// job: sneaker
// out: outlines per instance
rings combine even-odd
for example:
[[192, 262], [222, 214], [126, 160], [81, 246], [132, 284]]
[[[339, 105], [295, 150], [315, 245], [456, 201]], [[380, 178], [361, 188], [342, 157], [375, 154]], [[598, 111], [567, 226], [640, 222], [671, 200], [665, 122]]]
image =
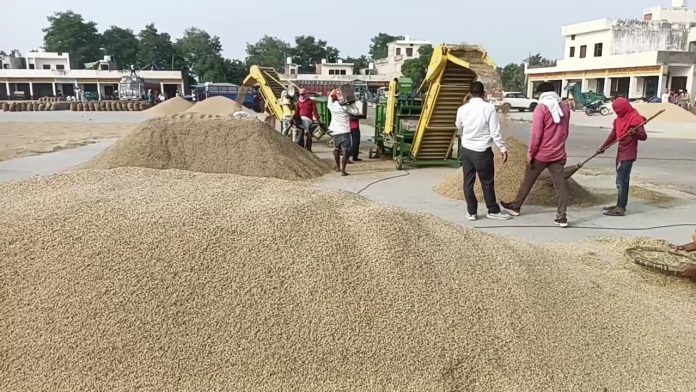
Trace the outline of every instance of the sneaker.
[[515, 216], [519, 216], [520, 214], [521, 209], [515, 207], [510, 203], [501, 202], [501, 207], [510, 215]]
[[561, 228], [566, 228], [568, 227], [568, 223], [567, 218], [558, 219], [558, 217], [555, 221], [556, 225], [557, 225]]
[[467, 220], [472, 221], [477, 221], [478, 219], [477, 215], [471, 215], [467, 214]]
[[490, 213], [490, 211], [487, 215], [487, 218], [497, 220], [508, 220], [512, 219], [512, 216], [506, 212], [502, 211], [498, 213]]

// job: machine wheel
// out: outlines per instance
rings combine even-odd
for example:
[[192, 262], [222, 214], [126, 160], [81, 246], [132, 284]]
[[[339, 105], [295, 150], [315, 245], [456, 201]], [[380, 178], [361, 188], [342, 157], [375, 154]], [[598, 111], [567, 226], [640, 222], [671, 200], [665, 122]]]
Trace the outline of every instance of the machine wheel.
[[375, 146], [374, 146], [370, 148], [369, 153], [369, 159], [375, 159], [379, 158], [380, 154], [379, 153], [379, 149]]
[[608, 108], [604, 107], [603, 106], [600, 110], [600, 114], [603, 116], [606, 116], [610, 114], [610, 110]]
[[530, 104], [529, 110], [530, 112], [534, 112], [537, 106], [537, 104], [535, 103], [531, 103], [533, 104]]
[[403, 170], [404, 168], [403, 159], [400, 155], [396, 157], [395, 162], [395, 166], [397, 170]]
[[593, 115], [593, 111], [589, 108], [587, 108], [586, 107], [585, 112], [587, 116], [591, 116]]

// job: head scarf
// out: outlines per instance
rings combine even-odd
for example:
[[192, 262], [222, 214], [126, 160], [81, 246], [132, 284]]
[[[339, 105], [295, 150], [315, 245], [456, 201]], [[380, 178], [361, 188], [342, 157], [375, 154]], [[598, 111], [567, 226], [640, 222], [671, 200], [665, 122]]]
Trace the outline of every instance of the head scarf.
[[616, 130], [616, 137], [621, 138], [633, 128], [641, 125], [644, 123], [645, 119], [631, 104], [626, 98], [617, 98], [612, 105], [614, 111], [617, 115], [614, 125]]

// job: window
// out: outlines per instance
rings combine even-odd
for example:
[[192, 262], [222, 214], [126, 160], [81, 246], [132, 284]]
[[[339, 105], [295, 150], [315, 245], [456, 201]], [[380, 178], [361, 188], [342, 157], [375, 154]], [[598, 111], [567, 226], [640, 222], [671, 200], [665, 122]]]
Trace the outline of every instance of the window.
[[582, 45], [580, 48], [580, 53], [579, 57], [581, 58], [585, 58], [587, 53], [587, 47], [586, 45]]
[[347, 73], [347, 71], [345, 70], [340, 70], [340, 74], [342, 75], [346, 75]]
[[100, 69], [103, 70], [108, 71], [109, 69], [109, 65], [107, 64], [100, 64]]
[[597, 57], [602, 57], [603, 49], [603, 43], [596, 43], [594, 47], [594, 56]]
[[408, 57], [412, 57], [413, 55], [413, 48], [406, 48], [406, 56]]
[[10, 67], [10, 65], [8, 64], [3, 64], [3, 68], [5, 69], [9, 69]]
[[570, 50], [569, 57], [575, 57], [575, 47], [570, 47]]
[[43, 67], [44, 70], [50, 70], [51, 68], [50, 64], [44, 64]]
[[35, 69], [35, 65], [33, 64], [29, 64], [29, 69]]
[[401, 48], [396, 48], [396, 55], [399, 56], [401, 55]]
[[59, 70], [63, 70], [65, 69], [65, 65], [59, 64], [57, 66], [56, 64], [56, 69]]
[[290, 73], [291, 75], [295, 75], [296, 74], [296, 70], [294, 69], [290, 69]]
[[337, 72], [333, 69], [329, 69], [329, 75], [335, 75], [336, 73]]
[[574, 41], [576, 37], [574, 34], [572, 35], [571, 36], [571, 40], [573, 40]]

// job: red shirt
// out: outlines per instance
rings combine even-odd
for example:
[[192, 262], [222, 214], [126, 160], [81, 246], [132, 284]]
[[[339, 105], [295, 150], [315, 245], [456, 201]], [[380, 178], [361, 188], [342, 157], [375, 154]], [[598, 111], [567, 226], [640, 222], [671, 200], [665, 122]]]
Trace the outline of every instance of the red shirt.
[[539, 104], [533, 114], [531, 137], [529, 148], [529, 157], [537, 161], [548, 163], [562, 161], [567, 159], [566, 147], [566, 143], [569, 133], [570, 118], [571, 114], [568, 105], [561, 103], [561, 109], [563, 113], [560, 123], [556, 124], [553, 119], [551, 112], [546, 105]]
[[318, 119], [319, 116], [317, 111], [316, 104], [311, 99], [307, 99], [303, 101], [298, 101], [297, 106], [297, 113], [302, 117], [306, 117], [310, 119]]
[[[644, 127], [640, 126], [633, 135], [629, 135], [623, 138], [619, 143], [616, 162], [633, 161], [637, 160], [638, 148], [638, 142], [647, 140], [647, 134]], [[617, 132], [615, 126], [608, 138], [602, 146], [605, 147], [617, 139]]]
[[355, 118], [351, 118], [350, 121], [350, 126], [351, 132], [356, 132], [360, 130], [359, 120]]

